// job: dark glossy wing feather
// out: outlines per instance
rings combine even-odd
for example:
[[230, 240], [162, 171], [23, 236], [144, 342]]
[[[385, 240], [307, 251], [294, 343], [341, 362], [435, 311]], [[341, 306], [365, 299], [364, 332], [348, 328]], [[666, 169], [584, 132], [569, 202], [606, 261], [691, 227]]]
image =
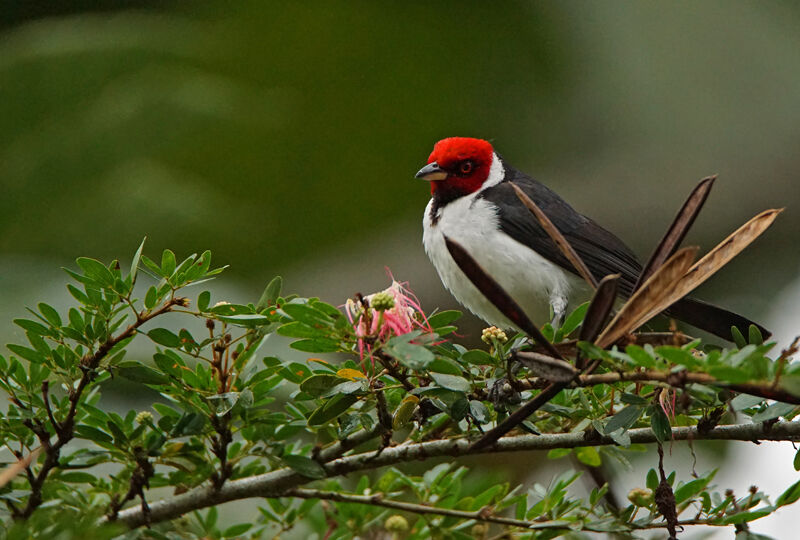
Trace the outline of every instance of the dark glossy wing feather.
[[[497, 206], [500, 228], [509, 236], [572, 273], [576, 271], [528, 209], [522, 205], [508, 182], [513, 182], [534, 200], [572, 246], [598, 281], [608, 275], [619, 273], [618, 290], [622, 297], [630, 296], [643, 267], [630, 249], [617, 237], [574, 209], [554, 192], [542, 184], [504, 163], [506, 173], [504, 181], [483, 191], [480, 196]], [[735, 325], [744, 335], [748, 335], [748, 326], [755, 324], [765, 337], [771, 335], [767, 329], [742, 316], [709, 303], [687, 297], [670, 307], [665, 313], [728, 340], [732, 339], [730, 328]]]
[[620, 273], [619, 288], [624, 297], [630, 294], [642, 268], [641, 264], [631, 250], [617, 237], [574, 209], [550, 189], [513, 168], [506, 166], [506, 177], [504, 181], [483, 191], [481, 196], [497, 206], [500, 228], [508, 235], [570, 272], [577, 272], [528, 209], [521, 205], [509, 183], [513, 182], [534, 200], [572, 246], [598, 281], [610, 274]]

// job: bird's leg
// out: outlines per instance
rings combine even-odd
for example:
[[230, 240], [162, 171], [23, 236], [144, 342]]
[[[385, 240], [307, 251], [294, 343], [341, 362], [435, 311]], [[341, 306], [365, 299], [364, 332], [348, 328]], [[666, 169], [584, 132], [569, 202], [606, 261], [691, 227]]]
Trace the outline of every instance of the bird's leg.
[[553, 292], [551, 295], [549, 300], [553, 313], [551, 324], [554, 328], [559, 328], [564, 320], [568, 303], [568, 300], [566, 296], [559, 292]]
[[516, 353], [522, 348], [531, 344], [530, 338], [526, 338], [511, 348], [506, 359], [506, 375], [494, 381], [488, 390], [488, 396], [495, 406], [500, 406], [506, 403], [517, 403], [520, 401], [519, 388], [515, 375], [522, 368], [522, 364], [516, 359]]

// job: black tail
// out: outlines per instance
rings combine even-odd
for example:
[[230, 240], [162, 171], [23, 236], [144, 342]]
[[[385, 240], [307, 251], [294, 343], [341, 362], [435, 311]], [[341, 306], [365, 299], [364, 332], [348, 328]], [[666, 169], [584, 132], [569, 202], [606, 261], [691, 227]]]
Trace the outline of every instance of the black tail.
[[729, 341], [733, 341], [731, 327], [736, 326], [743, 336], [748, 336], [750, 325], [755, 325], [760, 331], [764, 339], [771, 337], [771, 332], [762, 326], [740, 315], [706, 302], [692, 298], [686, 297], [672, 305], [665, 313], [692, 326], [706, 331]]

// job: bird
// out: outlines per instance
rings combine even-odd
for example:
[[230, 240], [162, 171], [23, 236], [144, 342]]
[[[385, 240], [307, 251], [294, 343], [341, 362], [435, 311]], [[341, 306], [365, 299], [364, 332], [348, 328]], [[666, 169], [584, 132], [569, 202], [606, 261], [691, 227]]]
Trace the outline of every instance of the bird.
[[[444, 285], [460, 304], [491, 325], [507, 329], [519, 329], [507, 318], [473, 285], [454, 260], [446, 246], [445, 237], [459, 243], [485, 271], [528, 313], [549, 304], [555, 322], [563, 320], [572, 294], [586, 288], [574, 267], [515, 193], [512, 182], [537, 204], [571, 245], [598, 281], [607, 275], [618, 274], [618, 294], [622, 300], [632, 295], [643, 266], [630, 248], [615, 235], [575, 209], [551, 189], [508, 164], [486, 140], [467, 137], [449, 137], [436, 142], [425, 166], [416, 173], [416, 178], [429, 181], [431, 196], [423, 217], [423, 243], [425, 251]], [[669, 316], [729, 341], [733, 341], [732, 326], [747, 337], [750, 325], [755, 325], [765, 338], [771, 335], [767, 329], [743, 316], [696, 298], [685, 297], [669, 307], [665, 313]]]

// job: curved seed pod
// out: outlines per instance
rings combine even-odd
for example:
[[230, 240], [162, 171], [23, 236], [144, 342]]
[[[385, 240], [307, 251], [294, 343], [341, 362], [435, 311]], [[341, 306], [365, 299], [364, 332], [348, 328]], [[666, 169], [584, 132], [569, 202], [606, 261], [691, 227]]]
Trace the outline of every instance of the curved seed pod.
[[712, 176], [703, 179], [694, 189], [685, 202], [674, 219], [664, 236], [655, 249], [650, 258], [645, 265], [633, 289], [635, 291], [671, 256], [675, 253], [703, 206], [717, 177]]
[[684, 276], [691, 266], [698, 248], [694, 247], [681, 249], [667, 260], [665, 264], [658, 268], [651, 276], [628, 300], [594, 343], [602, 348], [608, 347], [619, 339], [671, 305], [676, 299], [673, 293], [677, 281]]

